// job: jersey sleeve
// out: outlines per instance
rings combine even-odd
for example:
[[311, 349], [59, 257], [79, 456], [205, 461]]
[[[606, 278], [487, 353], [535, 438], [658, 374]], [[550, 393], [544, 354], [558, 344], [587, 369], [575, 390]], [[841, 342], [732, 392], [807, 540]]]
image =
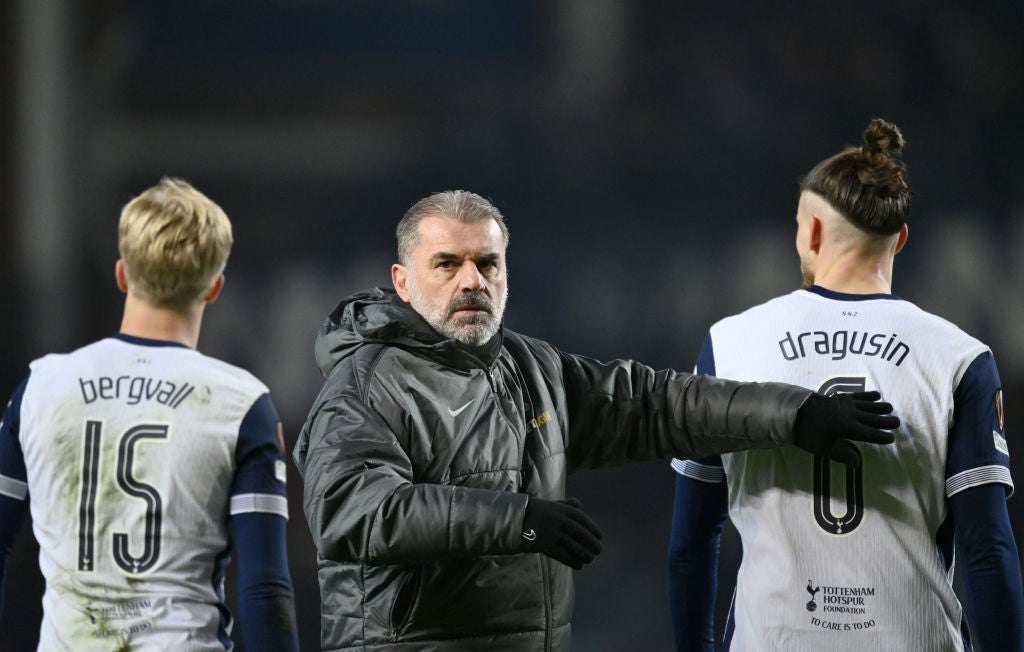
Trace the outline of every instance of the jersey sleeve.
[[703, 374], [710, 375], [716, 375], [716, 368], [714, 356], [713, 343], [710, 332], [708, 333], [703, 341], [700, 351], [699, 350], [695, 371], [699, 375]]
[[[725, 482], [725, 475], [720, 455], [715, 455], [697, 460], [688, 460], [672, 459], [671, 464], [672, 468], [679, 474], [697, 481], [714, 484]], [[700, 349], [695, 369], [696, 374], [715, 375], [715, 364], [712, 339], [709, 332], [705, 338]]]
[[232, 488], [230, 511], [231, 516], [252, 512], [275, 514], [287, 519], [288, 515], [286, 492], [286, 465], [284, 459], [284, 445], [280, 421], [269, 395], [264, 393], [255, 402], [241, 423], [235, 456], [237, 468]]
[[1004, 424], [1003, 401], [1000, 379], [992, 353], [988, 351], [978, 356], [968, 367], [954, 392], [953, 424], [950, 433], [946, 475], [946, 495], [950, 497], [968, 488], [986, 484], [998, 483], [1006, 486], [1008, 495], [1014, 489], [1009, 467], [1009, 454]]
[[21, 401], [28, 380], [27, 376], [16, 389], [11, 398], [0, 422], [0, 495], [20, 501], [26, 500], [28, 495], [27, 474], [23, 454], [19, 440]]
[[248, 649], [255, 650], [263, 649], [278, 652], [297, 652], [299, 648], [292, 582], [287, 562], [286, 535], [286, 523], [275, 515], [262, 513], [246, 513], [231, 517], [238, 560], [238, 598], [242, 635]]
[[720, 456], [716, 455], [696, 460], [683, 460], [673, 459], [671, 463], [673, 469], [681, 476], [697, 481], [710, 484], [720, 484], [726, 481], [723, 465]]
[[950, 498], [949, 503], [956, 527], [956, 570], [963, 575], [966, 592], [966, 605], [971, 614], [972, 632], [981, 650], [1024, 650], [1024, 588], [1021, 581], [1021, 571], [1017, 553], [1017, 547], [1003, 490], [997, 483], [962, 490]]
[[696, 481], [684, 475], [678, 475], [676, 481], [672, 523], [667, 557], [669, 609], [677, 649], [714, 652], [714, 611], [718, 578], [719, 547], [723, 529], [728, 513], [727, 488], [724, 482], [713, 484]]
[[[726, 479], [720, 455], [716, 455], [696, 460], [671, 460], [672, 468], [677, 472], [672, 523], [667, 558], [669, 607], [676, 649], [714, 651], [714, 609], [716, 594], [720, 539], [728, 511]], [[695, 368], [695, 373], [714, 375], [715, 366], [710, 333], [703, 342]]]
[[18, 529], [28, 510], [28, 489], [26, 471], [23, 454], [19, 441], [19, 420], [21, 399], [27, 382], [27, 377], [16, 389], [0, 421], [0, 610], [3, 605], [3, 589], [7, 559], [13, 546]]

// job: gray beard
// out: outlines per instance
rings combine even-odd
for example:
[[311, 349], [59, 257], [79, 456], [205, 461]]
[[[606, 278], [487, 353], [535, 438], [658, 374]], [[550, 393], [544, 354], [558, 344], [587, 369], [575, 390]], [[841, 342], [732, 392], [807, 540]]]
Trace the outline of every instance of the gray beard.
[[[443, 335], [471, 346], [479, 346], [487, 342], [496, 335], [500, 327], [507, 298], [507, 285], [505, 294], [497, 304], [481, 293], [457, 297], [448, 304], [443, 306], [432, 304], [420, 294], [413, 283], [409, 287], [411, 305], [433, 328]], [[470, 317], [455, 319], [452, 315], [457, 308], [468, 303], [473, 303], [486, 307], [488, 311]]]
[[491, 314], [487, 314], [469, 318], [456, 322], [450, 319], [440, 325], [432, 324], [440, 332], [446, 336], [471, 346], [481, 346], [494, 337], [500, 326], [500, 320], [496, 319]]

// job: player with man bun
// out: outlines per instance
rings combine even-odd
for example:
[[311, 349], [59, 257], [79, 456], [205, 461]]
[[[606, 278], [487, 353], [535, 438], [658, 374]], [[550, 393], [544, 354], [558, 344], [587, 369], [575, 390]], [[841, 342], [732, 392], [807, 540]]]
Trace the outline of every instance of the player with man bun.
[[[854, 448], [848, 467], [793, 448], [740, 451], [695, 461], [673, 461], [678, 474], [669, 559], [671, 609], [678, 650], [714, 650], [713, 624], [719, 539], [726, 516], [732, 519], [741, 539], [742, 559], [722, 650], [848, 651], [881, 650], [944, 652], [971, 650], [1024, 651], [1024, 604], [1017, 550], [1005, 503], [1012, 487], [999, 377], [991, 349], [954, 325], [892, 294], [893, 259], [906, 243], [911, 193], [899, 155], [905, 142], [894, 124], [875, 118], [865, 130], [862, 146], [846, 148], [815, 166], [800, 182], [796, 241], [804, 287], [713, 324], [698, 357], [697, 372], [750, 381], [782, 381], [828, 393], [880, 390], [901, 420], [894, 445]], [[970, 632], [952, 586], [954, 547], [963, 569], [974, 629]]]

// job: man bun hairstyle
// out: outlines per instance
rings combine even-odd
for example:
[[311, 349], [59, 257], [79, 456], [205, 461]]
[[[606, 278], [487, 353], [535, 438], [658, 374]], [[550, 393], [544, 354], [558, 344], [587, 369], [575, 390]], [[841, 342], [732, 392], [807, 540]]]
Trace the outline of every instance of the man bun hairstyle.
[[812, 191], [822, 197], [849, 221], [862, 230], [875, 235], [888, 236], [899, 232], [909, 217], [911, 193], [908, 184], [905, 164], [896, 157], [902, 153], [905, 141], [897, 126], [880, 118], [874, 118], [864, 132], [862, 146], [849, 147], [818, 164], [800, 180], [800, 191]]

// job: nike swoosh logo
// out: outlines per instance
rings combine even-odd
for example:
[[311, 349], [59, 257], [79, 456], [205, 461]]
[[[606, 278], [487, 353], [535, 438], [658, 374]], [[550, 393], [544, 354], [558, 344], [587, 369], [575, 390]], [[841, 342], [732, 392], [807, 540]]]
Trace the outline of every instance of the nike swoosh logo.
[[475, 399], [468, 402], [464, 405], [457, 409], [453, 410], [452, 408], [448, 407], [448, 412], [451, 417], [456, 417], [461, 413], [473, 403]]
[[522, 539], [529, 541], [535, 541], [537, 536], [534, 529], [530, 529], [532, 530], [522, 532]]

